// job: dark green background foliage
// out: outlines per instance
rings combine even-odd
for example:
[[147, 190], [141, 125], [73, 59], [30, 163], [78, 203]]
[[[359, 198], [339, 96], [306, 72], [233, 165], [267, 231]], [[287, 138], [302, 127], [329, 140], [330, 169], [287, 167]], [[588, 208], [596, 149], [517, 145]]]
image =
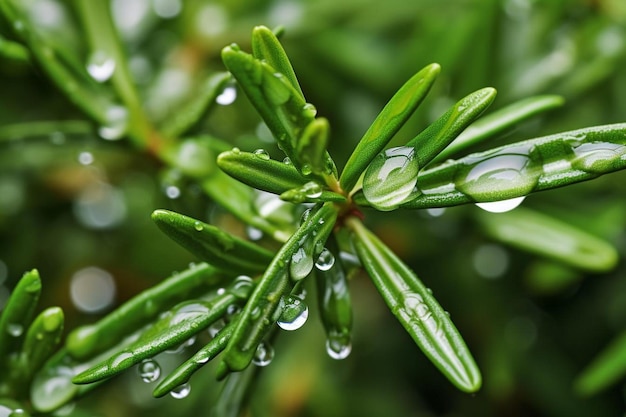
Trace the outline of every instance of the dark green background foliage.
[[[626, 120], [626, 5], [620, 0], [577, 1], [497, 0], [412, 1], [332, 0], [299, 1], [113, 0], [112, 6], [142, 105], [153, 120], [163, 120], [200, 91], [200, 83], [212, 72], [225, 71], [219, 52], [233, 41], [250, 51], [250, 31], [255, 25], [285, 26], [281, 41], [290, 57], [305, 96], [331, 124], [330, 152], [340, 168], [387, 99], [414, 73], [433, 61], [442, 65], [440, 77], [414, 117], [401, 130], [396, 140], [409, 140], [460, 98], [487, 85], [499, 90], [492, 110], [534, 94], [562, 94], [565, 105], [520, 126], [493, 144], [483, 144], [477, 150], [557, 132]], [[391, 314], [365, 274], [350, 281], [355, 319], [352, 354], [341, 362], [326, 357], [323, 330], [314, 307], [304, 328], [277, 339], [275, 360], [258, 374], [249, 413], [256, 416], [609, 416], [622, 415], [626, 403], [623, 379], [593, 396], [580, 395], [574, 388], [575, 379], [600, 351], [626, 329], [626, 271], [621, 260], [612, 271], [590, 272], [514, 248], [498, 240], [489, 227], [491, 218], [472, 205], [438, 211], [403, 211], [383, 216], [373, 210], [365, 211], [367, 222], [393, 250], [415, 270], [449, 312], [483, 372], [483, 389], [473, 396], [456, 390], [424, 357]], [[80, 324], [92, 323], [115, 306], [90, 315], [73, 304], [69, 290], [73, 274], [92, 265], [111, 273], [116, 285], [116, 306], [198, 259], [165, 237], [149, 218], [155, 208], [172, 209], [245, 237], [245, 226], [206, 196], [193, 178], [218, 167], [202, 165], [188, 170], [167, 167], [140, 143], [102, 140], [84, 112], [59, 91], [36, 63], [29, 62], [20, 49], [0, 53], [0, 308], [24, 271], [37, 267], [44, 283], [40, 309], [57, 305], [64, 309], [66, 333]], [[626, 175], [621, 171], [596, 180], [528, 197], [524, 204], [578, 227], [614, 245], [623, 259], [626, 254]], [[193, 376], [191, 393], [185, 400], [154, 399], [136, 372], [129, 372], [96, 389], [67, 410], [73, 416], [207, 415], [218, 392], [213, 364]], [[190, 131], [214, 136], [245, 151], [264, 148], [275, 158], [283, 158], [242, 92], [231, 106], [216, 106]], [[75, 8], [56, 0], [23, 1], [40, 32], [87, 62], [89, 51]], [[163, 369], [174, 369], [189, 353], [158, 357]], [[12, 39], [11, 22], [1, 20], [0, 42]]]

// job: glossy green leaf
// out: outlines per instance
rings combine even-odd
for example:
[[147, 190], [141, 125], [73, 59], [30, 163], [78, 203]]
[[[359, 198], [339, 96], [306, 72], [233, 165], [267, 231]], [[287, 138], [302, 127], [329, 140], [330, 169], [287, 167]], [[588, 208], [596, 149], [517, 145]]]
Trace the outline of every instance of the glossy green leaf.
[[340, 182], [342, 190], [351, 191], [366, 168], [383, 149], [413, 113], [425, 97], [440, 71], [440, 66], [436, 64], [431, 64], [420, 71], [411, 78], [400, 88], [386, 105], [360, 140], [347, 162], [340, 178]]
[[216, 227], [192, 218], [167, 210], [155, 210], [152, 214], [152, 219], [165, 234], [203, 260], [216, 267], [225, 271], [241, 273], [255, 273], [262, 272], [271, 261], [273, 257], [272, 253], [257, 245], [227, 233]]
[[266, 153], [257, 152], [253, 153], [241, 151], [237, 149], [221, 153], [217, 160], [218, 166], [229, 175], [245, 184], [257, 189], [277, 194], [280, 194], [290, 189], [297, 188], [305, 184], [310, 180], [300, 174], [290, 162], [286, 163], [270, 159]]
[[226, 290], [209, 301], [198, 300], [181, 303], [169, 311], [143, 333], [138, 340], [104, 361], [86, 370], [73, 378], [73, 382], [79, 384], [87, 384], [111, 377], [146, 359], [166, 350], [176, 347], [184, 343], [194, 335], [201, 331], [222, 317], [227, 312], [228, 306], [242, 304], [248, 296], [253, 286], [252, 280], [248, 277], [239, 277]]
[[576, 379], [574, 386], [579, 395], [591, 396], [621, 381], [626, 375], [626, 332], [621, 334], [616, 338], [596, 356], [593, 360], [581, 373]]
[[31, 323], [41, 292], [41, 280], [37, 270], [31, 270], [23, 275], [13, 291], [0, 315], [0, 363], [6, 361], [10, 353], [16, 352], [19, 350], [27, 330]]
[[406, 146], [415, 148], [415, 156], [419, 166], [424, 167], [440, 152], [447, 146], [468, 126], [482, 114], [495, 98], [496, 94], [496, 90], [492, 88], [484, 88], [470, 94], [462, 99], [417, 136], [408, 142]]
[[62, 309], [58, 307], [50, 307], [37, 316], [29, 328], [25, 338], [21, 353], [18, 360], [22, 369], [20, 373], [23, 387], [27, 387], [32, 377], [52, 355], [56, 350], [60, 342], [64, 326], [64, 315]]
[[276, 139], [278, 145], [291, 160], [295, 167], [302, 173], [304, 164], [299, 160], [295, 150], [296, 144], [305, 129], [313, 120], [315, 115], [301, 96], [284, 76], [269, 65], [240, 50], [236, 45], [223, 48], [222, 57], [225, 65], [237, 80], [242, 89], [263, 119]]
[[369, 231], [355, 218], [351, 218], [348, 225], [354, 233], [353, 241], [361, 262], [393, 313], [431, 362], [458, 388], [467, 392], [475, 392], [481, 387], [481, 375], [465, 343], [446, 312], [413, 272], [388, 248], [373, 234]]
[[235, 323], [231, 322], [218, 332], [211, 341], [199, 350], [190, 358], [165, 377], [153, 391], [153, 397], [162, 397], [177, 387], [187, 382], [193, 374], [217, 356], [225, 348], [233, 333]]
[[517, 101], [498, 110], [482, 117], [469, 126], [447, 147], [435, 157], [433, 161], [442, 161], [468, 147], [472, 146], [514, 127], [520, 123], [534, 116], [564, 105], [564, 100], [561, 96], [551, 95], [543, 95], [528, 98]]
[[252, 32], [252, 48], [254, 57], [267, 63], [278, 72], [283, 74], [289, 81], [294, 89], [299, 92], [303, 100], [304, 96], [299, 84], [295, 73], [288, 57], [277, 37], [271, 30], [264, 26], [256, 26]]
[[420, 172], [417, 182], [417, 189], [413, 198], [401, 206], [407, 208], [422, 208], [450, 206], [474, 202], [490, 202], [522, 197], [532, 193], [592, 179], [604, 174], [626, 168], [626, 124], [613, 124], [560, 133], [503, 146], [485, 152], [477, 153]]
[[209, 75], [198, 87], [196, 92], [189, 102], [185, 103], [170, 116], [162, 121], [160, 132], [166, 137], [175, 138], [180, 137], [188, 132], [200, 123], [208, 111], [215, 102], [216, 98], [220, 95], [231, 78], [229, 73], [218, 73]]
[[306, 169], [319, 176], [324, 177], [332, 175], [335, 168], [334, 163], [326, 151], [329, 139], [329, 124], [327, 119], [323, 118], [317, 118], [307, 125], [296, 144], [296, 149], [297, 159], [302, 163], [303, 171]]
[[218, 369], [218, 378], [223, 378], [231, 371], [240, 371], [246, 368], [251, 362], [258, 345], [274, 325], [280, 313], [279, 307], [282, 297], [290, 293], [294, 285], [294, 281], [302, 277], [294, 277], [294, 263], [297, 270], [295, 275], [303, 273], [303, 269], [308, 269], [307, 275], [312, 270], [315, 247], [323, 245], [334, 226], [337, 215], [337, 208], [329, 202], [305, 217], [302, 224], [281, 248], [267, 268], [243, 310], [232, 337], [229, 342]]
[[554, 259], [574, 267], [593, 272], [605, 272], [614, 268], [618, 262], [619, 256], [617, 250], [609, 243], [597, 237], [558, 219], [524, 207], [519, 207], [511, 211], [497, 214], [478, 213], [477, 217], [486, 233], [493, 238], [517, 248]]
[[16, 42], [11, 41], [7, 39], [0, 35], [0, 56], [13, 60], [26, 62], [30, 59], [30, 55], [28, 50], [22, 45]]
[[192, 296], [196, 296], [217, 288], [225, 281], [224, 273], [205, 263], [200, 263], [191, 266], [182, 272], [173, 274], [170, 278], [142, 292], [119, 307], [94, 324], [82, 326], [75, 329], [67, 336], [66, 346], [69, 354], [78, 359], [84, 359], [92, 357], [114, 346], [131, 333], [155, 318], [163, 311], [168, 309]]

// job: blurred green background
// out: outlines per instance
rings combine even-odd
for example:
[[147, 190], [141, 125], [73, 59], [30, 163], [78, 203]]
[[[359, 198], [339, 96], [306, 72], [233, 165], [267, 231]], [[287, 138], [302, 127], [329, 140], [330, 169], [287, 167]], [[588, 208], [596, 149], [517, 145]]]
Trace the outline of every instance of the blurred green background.
[[[397, 138], [410, 139], [458, 99], [479, 88], [491, 85], [499, 91], [494, 109], [534, 94], [562, 94], [567, 104], [501, 138], [499, 144], [560, 131], [626, 121], [626, 2], [619, 0], [387, 0], [275, 0], [111, 0], [111, 5], [145, 109], [156, 118], [171, 112], [196, 93], [198, 80], [208, 73], [224, 70], [219, 50], [234, 41], [248, 51], [251, 28], [260, 24], [287, 28], [282, 40], [308, 100], [331, 122], [331, 153], [340, 166], [385, 102], [407, 78], [432, 61], [442, 64], [442, 74], [423, 105]], [[325, 356], [323, 327], [316, 320], [313, 300], [309, 322], [302, 329], [279, 337], [274, 363], [260, 372], [247, 415], [274, 417], [285, 416], [623, 416], [626, 409], [626, 390], [623, 381], [592, 397], [577, 396], [573, 388], [574, 378], [608, 342], [626, 329], [626, 273], [623, 261], [611, 273], [591, 274], [502, 245], [488, 236], [477, 219], [482, 210], [474, 206], [417, 212], [401, 212], [379, 218], [373, 211], [365, 214], [376, 232], [412, 267], [450, 313], [483, 371], [484, 387], [476, 396], [458, 392], [425, 358], [393, 317], [364, 275], [351, 281], [355, 314], [353, 350], [350, 358], [338, 362]], [[93, 321], [127, 299], [196, 260], [158, 231], [148, 217], [155, 208], [167, 208], [235, 230], [244, 230], [227, 212], [211, 203], [198, 186], [124, 141], [105, 141], [82, 122], [87, 117], [55, 89], [38, 67], [16, 57], [0, 55], [0, 308], [23, 271], [38, 267], [45, 287], [41, 308], [59, 304], [66, 311], [67, 329]], [[614, 244], [626, 256], [626, 174], [618, 173], [587, 183], [528, 197], [524, 204], [560, 218]], [[98, 416], [208, 416], [218, 390], [210, 368], [193, 377], [191, 395], [183, 400], [150, 398], [150, 389], [134, 371], [112, 381], [55, 415]], [[278, 158], [278, 152], [248, 101], [241, 94], [232, 104], [216, 106], [198, 129], [247, 150], [263, 147]], [[88, 63], [88, 48], [68, 1], [27, 0], [23, 2], [38, 30], [75, 51]], [[180, 362], [182, 353], [158, 358], [165, 370]], [[54, 121], [33, 136], [32, 122]], [[2, 36], [10, 31], [0, 26]]]

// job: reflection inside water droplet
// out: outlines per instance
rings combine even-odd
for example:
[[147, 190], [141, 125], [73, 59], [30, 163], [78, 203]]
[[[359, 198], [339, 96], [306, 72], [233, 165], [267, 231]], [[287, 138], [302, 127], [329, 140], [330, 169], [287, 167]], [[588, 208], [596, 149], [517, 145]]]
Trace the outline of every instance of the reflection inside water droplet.
[[615, 162], [626, 159], [626, 146], [619, 144], [603, 142], [593, 142], [582, 144], [574, 149], [574, 153], [576, 157], [572, 162], [572, 167], [578, 169], [591, 173], [597, 173], [601, 174], [611, 170]]
[[216, 97], [216, 102], [221, 105], [229, 105], [233, 103], [237, 97], [237, 91], [235, 86], [227, 86], [222, 92], [221, 94]]
[[161, 371], [160, 367], [157, 362], [151, 359], [147, 359], [138, 364], [138, 371], [141, 378], [143, 382], [150, 383], [156, 381], [160, 376]]
[[170, 393], [171, 396], [176, 399], [182, 399], [188, 396], [191, 390], [190, 384], [189, 383], [185, 383], [173, 389]]
[[500, 201], [481, 203], [476, 203], [476, 206], [486, 211], [493, 213], [502, 213], [510, 211], [518, 207], [525, 200], [526, 196], [523, 196], [514, 198]]
[[298, 297], [289, 295], [285, 298], [280, 317], [277, 322], [278, 326], [284, 330], [291, 331], [299, 329], [306, 323], [308, 316], [308, 307], [304, 301]]
[[91, 54], [86, 67], [88, 72], [94, 80], [101, 83], [106, 81], [111, 78], [115, 70], [116, 65], [115, 61], [105, 52], [100, 50]]
[[326, 350], [328, 355], [333, 359], [337, 360], [341, 360], [345, 359], [350, 355], [352, 348], [350, 337], [347, 335], [334, 334], [331, 332], [328, 336], [326, 343]]
[[316, 268], [322, 271], [327, 271], [332, 268], [335, 262], [335, 258], [333, 254], [325, 247], [320, 254], [315, 264]]
[[261, 342], [257, 347], [253, 358], [252, 363], [258, 366], [262, 367], [266, 366], [270, 364], [274, 356], [274, 350], [272, 346], [265, 342]]

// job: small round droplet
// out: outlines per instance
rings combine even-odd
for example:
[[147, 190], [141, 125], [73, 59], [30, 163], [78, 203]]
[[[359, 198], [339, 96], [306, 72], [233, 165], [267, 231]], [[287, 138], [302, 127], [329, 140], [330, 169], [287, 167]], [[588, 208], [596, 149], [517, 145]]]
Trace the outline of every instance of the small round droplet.
[[93, 154], [89, 152], [86, 151], [79, 153], [78, 160], [81, 165], [89, 165], [93, 163], [94, 159]]
[[258, 149], [254, 151], [254, 155], [263, 160], [269, 160], [270, 158], [269, 154], [266, 150], [262, 149]]
[[240, 154], [241, 152], [239, 148], [238, 147], [234, 147], [231, 151], [232, 152], [235, 154]]
[[285, 298], [281, 314], [277, 322], [278, 326], [284, 330], [291, 331], [299, 329], [306, 323], [308, 316], [308, 307], [304, 301], [298, 297], [291, 295]]
[[310, 165], [308, 164], [304, 164], [301, 168], [301, 172], [304, 176], [308, 176], [312, 174], [312, 169]]
[[156, 381], [160, 376], [161, 371], [160, 367], [157, 362], [151, 359], [148, 359], [141, 362], [138, 366], [138, 371], [140, 376], [144, 382], [149, 383]]
[[116, 64], [115, 62], [106, 52], [99, 50], [90, 55], [87, 65], [87, 70], [91, 77], [98, 82], [102, 83], [110, 79], [115, 70]]
[[18, 337], [22, 335], [24, 331], [24, 327], [21, 324], [17, 323], [9, 323], [6, 329], [8, 334], [14, 337]]
[[115, 105], [106, 110], [106, 124], [99, 127], [98, 132], [99, 136], [107, 140], [119, 140], [126, 132], [128, 120], [128, 111], [124, 106]]
[[418, 162], [415, 156], [415, 151], [413, 147], [402, 146], [388, 149], [380, 153], [372, 162], [366, 170], [363, 181], [363, 193], [368, 202], [375, 208], [382, 211], [387, 211], [395, 209], [401, 204], [408, 199], [416, 187], [419, 168]]
[[252, 226], [247, 226], [246, 229], [246, 233], [249, 239], [253, 241], [257, 241], [263, 238], [263, 231]]
[[204, 228], [202, 223], [198, 221], [197, 220], [194, 224], [194, 229], [197, 231], [202, 231]]
[[342, 360], [346, 358], [350, 355], [352, 347], [351, 345], [350, 338], [346, 336], [336, 336], [330, 335], [326, 342], [326, 350], [328, 355], [333, 359], [338, 360]]
[[274, 351], [273, 347], [265, 342], [261, 342], [257, 347], [253, 358], [252, 363], [258, 366], [264, 367], [270, 364], [274, 356]]
[[171, 396], [176, 399], [182, 399], [188, 396], [191, 390], [189, 383], [184, 383], [172, 390], [170, 393]]
[[317, 110], [313, 104], [307, 103], [303, 106], [302, 110], [303, 116], [306, 118], [314, 118], [317, 114]]
[[335, 258], [333, 254], [325, 247], [320, 254], [315, 264], [316, 268], [322, 271], [326, 271], [330, 270], [333, 266], [335, 262]]
[[283, 163], [286, 165], [292, 165], [292, 162], [290, 158], [289, 157], [285, 157], [283, 160]]

